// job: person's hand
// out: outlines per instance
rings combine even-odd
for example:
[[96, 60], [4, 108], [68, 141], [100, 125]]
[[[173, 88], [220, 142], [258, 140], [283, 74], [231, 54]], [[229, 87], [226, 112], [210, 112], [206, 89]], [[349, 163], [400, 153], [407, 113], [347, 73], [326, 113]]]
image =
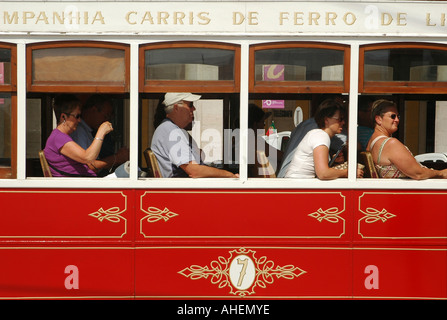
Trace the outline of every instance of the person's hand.
[[363, 176], [364, 172], [362, 168], [358, 167], [357, 170], [357, 178], [363, 178]]
[[[343, 151], [342, 153], [341, 151], [335, 160], [334, 163], [337, 164], [341, 164], [345, 162], [344, 155]], [[334, 156], [337, 154], [332, 155]]]
[[97, 136], [98, 134], [100, 138], [105, 138], [103, 137], [109, 133], [109, 132], [113, 131], [113, 128], [111, 123], [107, 121], [104, 121], [100, 126], [97, 132]]

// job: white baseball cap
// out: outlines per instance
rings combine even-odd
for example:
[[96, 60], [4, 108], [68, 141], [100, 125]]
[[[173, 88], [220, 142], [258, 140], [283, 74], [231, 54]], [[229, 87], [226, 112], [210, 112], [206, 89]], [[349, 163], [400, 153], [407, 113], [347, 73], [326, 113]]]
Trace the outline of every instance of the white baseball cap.
[[171, 92], [165, 94], [165, 98], [163, 102], [164, 106], [169, 106], [175, 103], [182, 101], [187, 101], [191, 102], [199, 100], [201, 97], [200, 95], [196, 95], [191, 93], [171, 93]]

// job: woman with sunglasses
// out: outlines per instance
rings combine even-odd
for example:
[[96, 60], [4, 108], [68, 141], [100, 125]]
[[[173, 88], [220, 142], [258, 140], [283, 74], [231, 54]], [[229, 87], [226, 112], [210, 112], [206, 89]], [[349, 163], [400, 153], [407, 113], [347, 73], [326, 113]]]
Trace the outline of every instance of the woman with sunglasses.
[[[318, 128], [309, 131], [303, 138], [297, 147], [290, 164], [285, 174], [285, 178], [318, 178], [322, 180], [331, 180], [348, 176], [348, 169], [337, 169], [329, 166], [329, 154], [331, 138], [341, 133], [343, 129], [345, 113], [343, 105], [336, 99], [325, 99], [319, 106], [314, 117], [316, 123]], [[363, 177], [363, 169], [357, 168], [357, 177]]]
[[50, 166], [53, 177], [61, 177], [65, 176], [74, 177], [81, 177], [96, 176], [95, 169], [91, 164], [99, 155], [104, 137], [113, 130], [111, 123], [107, 121], [101, 124], [91, 145], [85, 150], [75, 142], [70, 136], [76, 129], [80, 121], [81, 111], [81, 103], [73, 94], [61, 94], [54, 99], [54, 109], [58, 124], [56, 128], [52, 132], [47, 140], [44, 152], [46, 158]]
[[375, 124], [374, 132], [369, 141], [366, 150], [371, 152], [378, 175], [382, 178], [410, 178], [418, 180], [432, 178], [447, 178], [447, 169], [441, 171], [431, 169], [424, 167], [418, 163], [408, 148], [397, 139], [391, 137], [398, 129], [400, 118], [397, 108], [394, 102], [382, 99], [373, 102], [371, 113], [372, 120]]

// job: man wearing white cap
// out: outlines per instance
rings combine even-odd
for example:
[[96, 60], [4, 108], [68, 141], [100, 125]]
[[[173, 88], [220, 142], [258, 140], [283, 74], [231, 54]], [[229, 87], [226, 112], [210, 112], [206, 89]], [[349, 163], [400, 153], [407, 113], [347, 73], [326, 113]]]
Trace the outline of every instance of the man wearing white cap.
[[200, 151], [196, 143], [189, 134], [184, 130], [193, 122], [195, 109], [193, 102], [199, 100], [202, 96], [189, 93], [166, 93], [163, 103], [166, 114], [166, 118], [162, 122], [155, 131], [152, 139], [151, 148], [155, 155], [159, 164], [163, 177], [190, 177], [194, 178], [207, 177], [228, 177], [235, 178], [239, 176], [227, 171], [207, 166], [202, 163], [200, 156]]

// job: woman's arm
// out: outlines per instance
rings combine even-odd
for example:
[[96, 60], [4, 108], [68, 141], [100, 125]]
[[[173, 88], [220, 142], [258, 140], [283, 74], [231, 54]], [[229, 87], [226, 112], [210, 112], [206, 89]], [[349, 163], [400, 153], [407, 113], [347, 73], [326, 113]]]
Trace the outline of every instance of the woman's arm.
[[102, 144], [104, 137], [108, 133], [113, 130], [112, 125], [108, 122], [104, 122], [100, 127], [97, 132], [95, 138], [89, 148], [84, 149], [75, 142], [71, 141], [65, 144], [60, 150], [62, 154], [78, 162], [85, 164], [91, 163], [93, 161], [97, 158], [101, 149]]
[[314, 163], [315, 165], [315, 171], [318, 178], [322, 180], [330, 180], [334, 179], [348, 176], [348, 170], [346, 169], [341, 170], [329, 167], [328, 162], [329, 151], [326, 145], [320, 145], [315, 148], [313, 152]]
[[98, 156], [101, 148], [102, 142], [99, 140], [95, 139], [87, 150], [86, 150], [81, 147], [75, 142], [71, 141], [65, 144], [60, 150], [62, 154], [76, 161], [81, 163], [86, 164], [93, 162]]
[[446, 178], [446, 170], [442, 170], [442, 171], [430, 169], [422, 166], [417, 162], [415, 158], [403, 144], [397, 139], [392, 138], [386, 143], [382, 153], [393, 164], [402, 172], [408, 177], [413, 179], [420, 180], [432, 178]]

